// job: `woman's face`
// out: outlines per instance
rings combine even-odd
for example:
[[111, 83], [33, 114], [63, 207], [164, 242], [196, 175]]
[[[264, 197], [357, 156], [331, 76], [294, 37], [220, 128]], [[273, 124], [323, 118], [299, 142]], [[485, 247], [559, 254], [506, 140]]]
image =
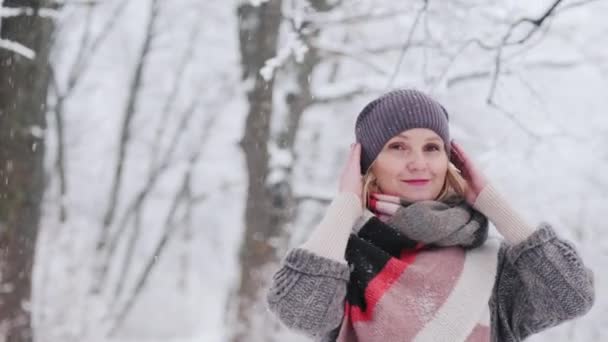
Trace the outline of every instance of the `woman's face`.
[[440, 193], [445, 181], [449, 161], [447, 155], [443, 141], [434, 131], [423, 128], [417, 128], [407, 130], [392, 138], [387, 142], [373, 164], [371, 170], [376, 177], [379, 191], [386, 194], [402, 197], [410, 201], [435, 200]]

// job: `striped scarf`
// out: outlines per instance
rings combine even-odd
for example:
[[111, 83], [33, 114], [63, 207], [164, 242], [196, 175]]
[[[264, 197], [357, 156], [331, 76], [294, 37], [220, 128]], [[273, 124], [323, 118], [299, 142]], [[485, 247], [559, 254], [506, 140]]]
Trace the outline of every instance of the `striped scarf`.
[[404, 203], [387, 222], [382, 222], [369, 210], [354, 228], [349, 240], [345, 256], [351, 268], [350, 280], [348, 286], [344, 319], [337, 340], [342, 342], [407, 341], [489, 341], [489, 322], [484, 322], [483, 316], [489, 316], [488, 303], [495, 275], [497, 247], [496, 243], [485, 243], [488, 235], [488, 223], [486, 218], [460, 198], [453, 197], [445, 201], [424, 201], [411, 204]]

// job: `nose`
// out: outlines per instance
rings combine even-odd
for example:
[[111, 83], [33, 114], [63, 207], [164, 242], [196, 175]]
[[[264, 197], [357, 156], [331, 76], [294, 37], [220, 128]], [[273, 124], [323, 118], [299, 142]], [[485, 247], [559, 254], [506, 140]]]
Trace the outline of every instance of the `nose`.
[[412, 153], [406, 164], [407, 166], [408, 171], [412, 172], [417, 171], [425, 170], [427, 166], [427, 163], [424, 157], [421, 153]]

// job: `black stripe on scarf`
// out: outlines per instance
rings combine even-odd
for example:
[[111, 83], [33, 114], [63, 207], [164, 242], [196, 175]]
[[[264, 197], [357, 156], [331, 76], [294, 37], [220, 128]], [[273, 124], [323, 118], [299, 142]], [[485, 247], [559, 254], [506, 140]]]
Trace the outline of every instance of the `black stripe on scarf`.
[[405, 235], [383, 222], [376, 217], [371, 217], [362, 227], [357, 235], [351, 234], [347, 245], [346, 254], [346, 259], [352, 269], [350, 277], [351, 281], [348, 283], [347, 300], [350, 305], [357, 306], [364, 312], [366, 308], [366, 304], [364, 298], [364, 294], [367, 287], [374, 277], [379, 274], [391, 257], [399, 258], [403, 249], [414, 249], [417, 244], [417, 242], [407, 238]]

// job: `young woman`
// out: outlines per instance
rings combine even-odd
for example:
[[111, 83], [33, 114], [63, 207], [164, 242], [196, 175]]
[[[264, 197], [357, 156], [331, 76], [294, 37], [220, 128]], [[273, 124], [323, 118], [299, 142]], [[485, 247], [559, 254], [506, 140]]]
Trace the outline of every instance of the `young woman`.
[[[423, 93], [410, 89], [393, 91], [369, 103], [358, 116], [356, 123], [356, 143], [351, 146], [350, 156], [342, 173], [338, 194], [333, 200], [320, 223], [304, 244], [289, 251], [273, 278], [267, 297], [268, 308], [287, 326], [320, 341], [390, 342], [395, 341], [520, 341], [537, 332], [586, 313], [594, 302], [593, 274], [584, 265], [572, 244], [559, 238], [549, 224], [542, 223], [535, 230], [525, 222], [486, 179], [459, 145], [449, 139], [448, 113], [440, 104]], [[488, 238], [488, 219], [505, 239]]]

